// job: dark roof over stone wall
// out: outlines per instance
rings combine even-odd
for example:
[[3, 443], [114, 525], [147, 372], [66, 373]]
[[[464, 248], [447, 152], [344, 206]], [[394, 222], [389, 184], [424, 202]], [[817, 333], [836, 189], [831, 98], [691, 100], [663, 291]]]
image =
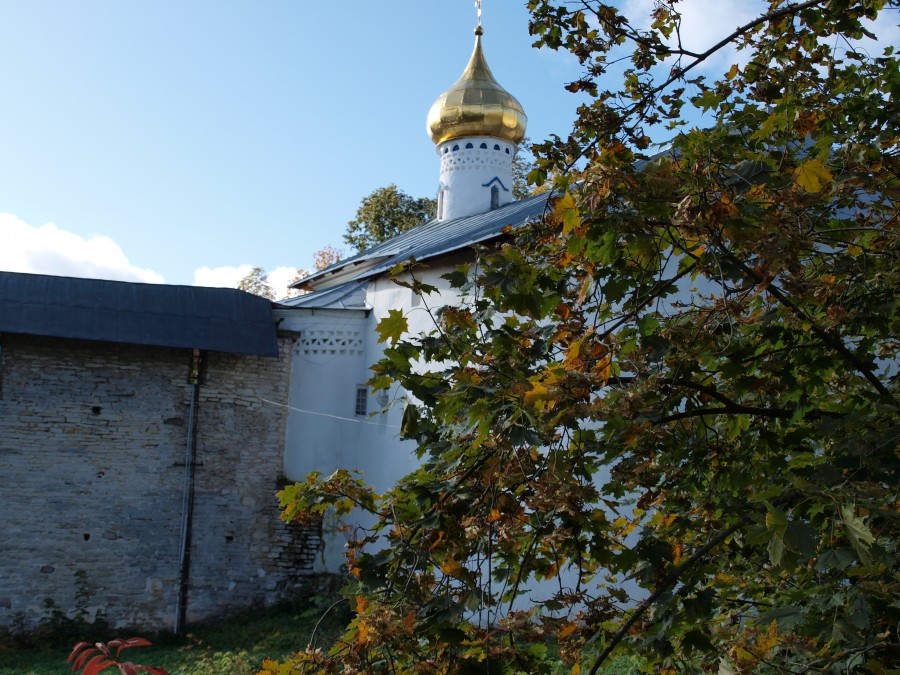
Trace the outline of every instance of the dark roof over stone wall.
[[263, 356], [276, 356], [278, 352], [271, 301], [234, 289], [136, 283], [5, 272], [0, 272], [0, 332], [167, 347], [197, 349]]

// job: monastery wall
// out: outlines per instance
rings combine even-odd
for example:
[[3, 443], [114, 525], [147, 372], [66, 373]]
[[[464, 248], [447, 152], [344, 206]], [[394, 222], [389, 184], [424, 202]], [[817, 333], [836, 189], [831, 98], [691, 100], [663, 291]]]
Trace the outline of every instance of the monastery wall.
[[[112, 625], [171, 629], [175, 615], [191, 387], [188, 381], [191, 357], [189, 351], [4, 334], [0, 338], [0, 624], [33, 626], [47, 611], [41, 607], [48, 599], [64, 610], [74, 611], [79, 576], [91, 594], [86, 604], [91, 616], [101, 608]], [[251, 606], [270, 604], [292, 591], [310, 573], [319, 544], [318, 528], [297, 529], [280, 522], [274, 493], [281, 487], [287, 409], [261, 401], [287, 401], [292, 339], [281, 338], [279, 359], [215, 353], [204, 354], [198, 406], [194, 504], [187, 613], [188, 622]]]

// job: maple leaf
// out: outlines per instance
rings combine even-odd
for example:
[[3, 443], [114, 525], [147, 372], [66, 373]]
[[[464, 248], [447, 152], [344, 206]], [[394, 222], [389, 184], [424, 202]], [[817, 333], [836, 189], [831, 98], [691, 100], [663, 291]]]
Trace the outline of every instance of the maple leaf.
[[557, 223], [562, 225], [562, 235], [566, 235], [581, 222], [580, 213], [575, 203], [575, 201], [571, 193], [567, 193], [557, 201], [552, 216], [552, 220]]
[[807, 161], [797, 167], [794, 171], [794, 177], [795, 181], [800, 188], [809, 193], [820, 192], [825, 186], [834, 180], [831, 173], [820, 160], [814, 158]]
[[398, 342], [404, 333], [408, 331], [408, 321], [401, 310], [392, 309], [388, 311], [388, 315], [382, 318], [378, 323], [376, 329], [379, 334], [379, 342], [385, 342], [390, 340], [392, 346]]

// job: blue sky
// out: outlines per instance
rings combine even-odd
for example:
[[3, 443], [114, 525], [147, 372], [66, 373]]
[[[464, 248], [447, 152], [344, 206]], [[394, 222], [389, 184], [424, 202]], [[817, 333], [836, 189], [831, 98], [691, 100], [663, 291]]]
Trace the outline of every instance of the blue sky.
[[[475, 11], [471, 0], [361, 1], [342, 2], [201, 0], [148, 2], [37, 0], [0, 0], [0, 79], [4, 93], [0, 113], [0, 210], [35, 228], [48, 223], [83, 238], [105, 236], [118, 245], [132, 266], [153, 271], [168, 283], [193, 283], [196, 268], [244, 265], [311, 267], [312, 253], [327, 244], [342, 245], [341, 235], [363, 196], [392, 182], [414, 196], [432, 196], [437, 186], [438, 160], [423, 127], [429, 106], [460, 74], [472, 49]], [[484, 15], [486, 53], [497, 78], [526, 106], [534, 138], [565, 129], [574, 116], [574, 100], [561, 86], [577, 75], [577, 68], [567, 56], [532, 49], [523, 2], [488, 0]], [[74, 273], [55, 256], [43, 272]]]
[[[459, 77], [472, 49], [475, 12], [472, 0], [346, 0], [340, 3], [303, 0], [158, 0], [139, 2], [116, 0], [0, 0], [0, 215], [0, 269], [188, 284], [198, 282], [231, 285], [239, 265], [311, 268], [313, 252], [328, 244], [337, 246], [362, 197], [393, 182], [413, 196], [434, 196], [438, 177], [438, 159], [423, 126], [433, 100]], [[524, 0], [484, 0], [485, 52], [496, 78], [526, 107], [531, 139], [566, 133], [579, 101], [562, 86], [580, 75], [577, 63], [567, 54], [532, 49]], [[753, 3], [730, 0], [687, 0], [682, 4], [699, 17], [695, 34], [700, 43], [719, 36], [753, 11]], [[633, 13], [647, 15], [652, 0], [627, 0]]]

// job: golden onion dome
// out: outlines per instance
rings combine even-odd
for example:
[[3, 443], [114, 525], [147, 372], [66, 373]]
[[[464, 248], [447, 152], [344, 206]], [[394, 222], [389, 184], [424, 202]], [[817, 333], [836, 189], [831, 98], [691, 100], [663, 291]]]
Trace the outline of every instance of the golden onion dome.
[[428, 113], [426, 128], [436, 146], [450, 139], [466, 136], [487, 136], [499, 138], [518, 144], [525, 137], [527, 118], [521, 104], [495, 80], [484, 57], [481, 43], [482, 29], [480, 25], [475, 29], [476, 38], [474, 50], [465, 71], [451, 88], [439, 96]]

